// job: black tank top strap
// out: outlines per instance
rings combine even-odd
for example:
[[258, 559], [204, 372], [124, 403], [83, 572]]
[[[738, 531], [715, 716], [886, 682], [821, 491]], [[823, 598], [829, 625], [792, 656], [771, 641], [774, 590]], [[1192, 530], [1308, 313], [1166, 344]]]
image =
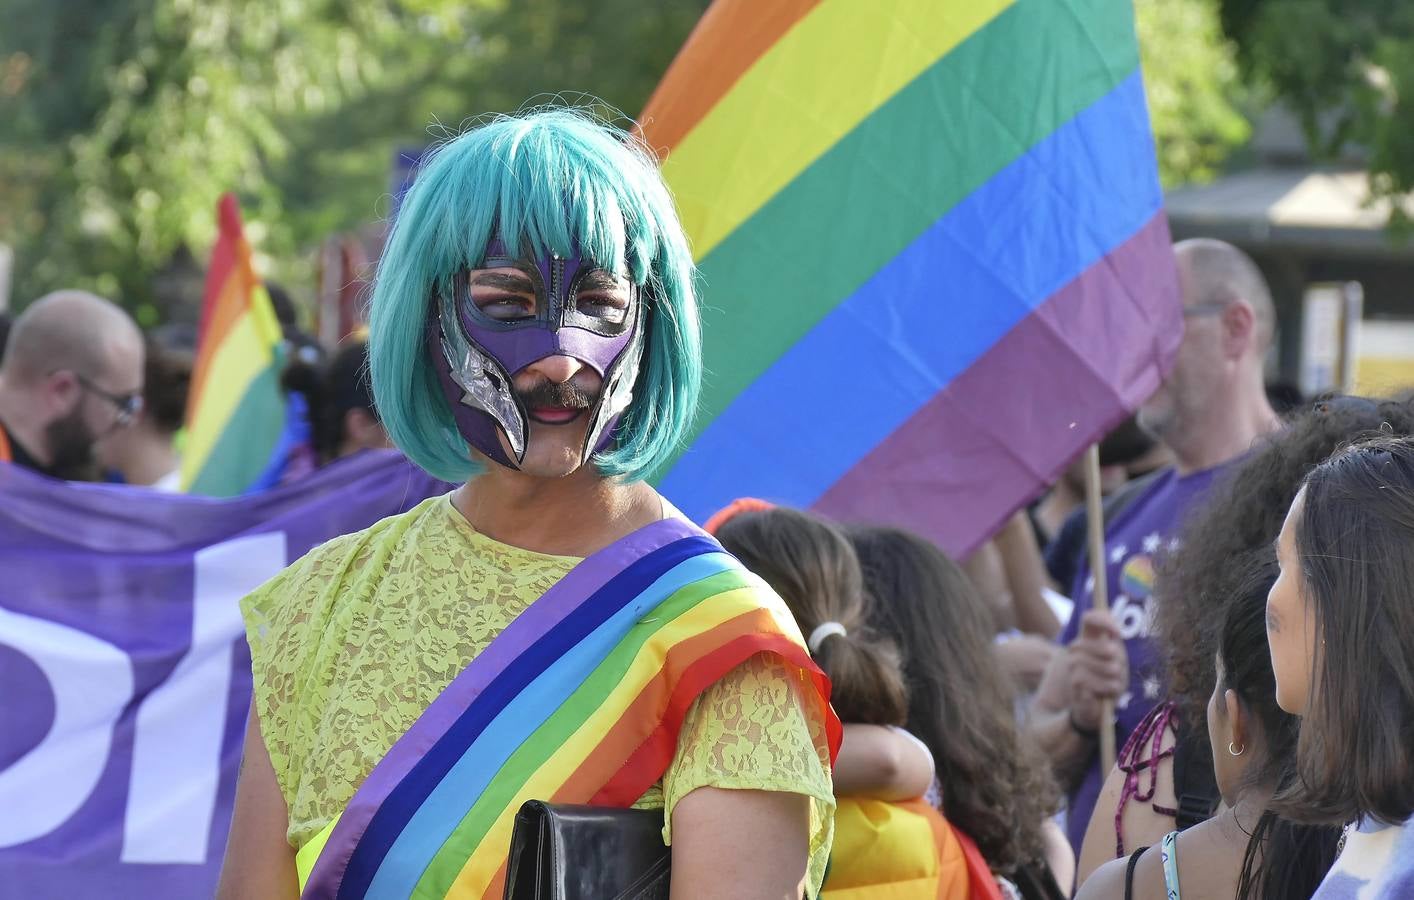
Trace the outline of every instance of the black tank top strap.
[[1133, 894], [1133, 880], [1136, 866], [1141, 856], [1149, 847], [1142, 847], [1135, 850], [1129, 857], [1126, 869], [1125, 878], [1125, 891], [1124, 896], [1125, 900], [1132, 900]]

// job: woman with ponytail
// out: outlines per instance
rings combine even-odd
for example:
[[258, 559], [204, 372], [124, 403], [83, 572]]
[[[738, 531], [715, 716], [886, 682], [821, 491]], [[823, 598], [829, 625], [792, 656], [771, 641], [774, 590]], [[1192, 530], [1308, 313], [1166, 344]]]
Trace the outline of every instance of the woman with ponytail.
[[823, 894], [826, 899], [863, 898], [1001, 897], [1000, 891], [973, 843], [953, 829], [922, 797], [933, 781], [933, 760], [922, 743], [902, 729], [909, 710], [900, 657], [893, 643], [869, 631], [870, 605], [853, 548], [840, 529], [811, 514], [758, 504], [737, 504], [711, 523], [724, 547], [782, 596], [800, 627], [815, 660], [832, 680], [831, 702], [846, 729], [834, 775], [837, 806], [835, 843]]

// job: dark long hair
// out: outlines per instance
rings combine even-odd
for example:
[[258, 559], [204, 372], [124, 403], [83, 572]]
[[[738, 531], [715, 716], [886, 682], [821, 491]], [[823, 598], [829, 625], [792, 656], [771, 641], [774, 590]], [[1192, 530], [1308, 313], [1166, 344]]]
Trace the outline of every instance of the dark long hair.
[[1201, 747], [1207, 747], [1205, 707], [1214, 685], [1213, 661], [1225, 607], [1242, 588], [1242, 560], [1252, 553], [1269, 548], [1280, 531], [1286, 512], [1308, 474], [1345, 444], [1389, 430], [1396, 434], [1414, 434], [1414, 404], [1405, 399], [1380, 400], [1357, 397], [1334, 397], [1319, 402], [1290, 418], [1284, 428], [1259, 444], [1244, 461], [1225, 474], [1181, 528], [1179, 550], [1159, 561], [1154, 596], [1154, 643], [1164, 654], [1169, 696], [1178, 706], [1182, 727], [1199, 729]]
[[366, 340], [356, 338], [346, 341], [327, 361], [309, 362], [298, 358], [287, 367], [282, 377], [282, 385], [286, 391], [300, 391], [308, 404], [313, 446], [321, 464], [328, 463], [337, 457], [345, 439], [345, 417], [350, 410], [363, 409], [376, 420], [378, 419], [368, 375], [368, 345]]
[[1013, 687], [993, 656], [991, 611], [959, 567], [932, 543], [913, 533], [891, 528], [857, 527], [848, 530], [863, 569], [866, 590], [876, 597], [872, 622], [904, 649], [904, 675], [909, 694], [907, 729], [921, 739], [933, 753], [942, 790], [942, 812], [975, 841], [992, 867], [1005, 875], [1021, 864], [1041, 863], [1045, 857], [1040, 825], [1058, 806], [1058, 794], [1045, 759], [1020, 735], [1013, 716]]
[[[1221, 626], [1218, 655], [1224, 672], [1218, 690], [1234, 690], [1242, 706], [1261, 729], [1262, 758], [1250, 761], [1244, 788], [1266, 791], [1287, 788], [1295, 781], [1294, 759], [1299, 735], [1299, 719], [1281, 710], [1276, 701], [1274, 673], [1267, 645], [1266, 622], [1266, 597], [1278, 574], [1271, 550], [1263, 547], [1236, 567], [1241, 586], [1230, 601]], [[1334, 860], [1340, 832], [1332, 827], [1300, 824], [1281, 818], [1268, 809], [1263, 811], [1251, 834], [1244, 855], [1235, 900], [1279, 900], [1312, 895]]]
[[785, 507], [737, 514], [720, 526], [716, 535], [725, 548], [770, 585], [785, 602], [805, 636], [825, 622], [842, 624], [846, 633], [826, 635], [811, 652], [832, 682], [831, 703], [844, 723], [903, 726], [909, 706], [898, 654], [892, 642], [871, 633], [868, 622], [869, 602], [863, 588], [859, 564], [851, 544], [835, 526], [811, 514]]
[[1298, 782], [1276, 799], [1285, 814], [1311, 822], [1345, 823], [1367, 816], [1398, 823], [1414, 815], [1414, 440], [1383, 436], [1348, 448], [1314, 470], [1306, 481], [1303, 505], [1294, 530], [1306, 604], [1313, 609], [1318, 640], [1311, 664], [1311, 687], [1297, 751]]

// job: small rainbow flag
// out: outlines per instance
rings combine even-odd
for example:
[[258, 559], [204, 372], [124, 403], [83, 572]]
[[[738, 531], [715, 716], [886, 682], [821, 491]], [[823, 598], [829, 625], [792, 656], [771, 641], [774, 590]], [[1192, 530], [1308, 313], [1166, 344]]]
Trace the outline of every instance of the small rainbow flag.
[[1168, 370], [1182, 333], [1177, 283], [1157, 177], [1130, 0], [715, 0], [641, 115], [644, 137], [661, 158], [702, 273], [706, 370], [702, 415], [689, 447], [660, 479], [660, 489], [698, 522], [736, 497], [750, 495], [818, 509], [832, 516], [915, 527], [958, 555], [970, 551], [1089, 444], [1145, 400]]
[[182, 463], [182, 484], [185, 491], [212, 496], [234, 496], [246, 492], [266, 474], [286, 424], [285, 400], [278, 381], [282, 366], [282, 333], [269, 297], [254, 270], [236, 199], [230, 193], [223, 195], [216, 208], [219, 231], [207, 278], [198, 335], [198, 351], [187, 408], [187, 437]]

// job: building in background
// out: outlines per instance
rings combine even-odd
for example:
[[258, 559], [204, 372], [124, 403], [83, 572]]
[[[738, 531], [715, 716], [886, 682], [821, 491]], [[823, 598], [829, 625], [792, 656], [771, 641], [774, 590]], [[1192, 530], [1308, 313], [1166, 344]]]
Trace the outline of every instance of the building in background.
[[[1313, 164], [1295, 119], [1277, 108], [1262, 116], [1245, 156], [1247, 164], [1208, 184], [1170, 190], [1165, 201], [1174, 238], [1213, 237], [1233, 243], [1251, 254], [1269, 279], [1277, 306], [1279, 335], [1271, 373], [1274, 380], [1310, 386], [1322, 371], [1330, 376], [1334, 388], [1380, 394], [1414, 385], [1414, 240], [1386, 227], [1391, 211], [1387, 203], [1369, 203], [1369, 181], [1358, 154], [1325, 165]], [[1353, 303], [1347, 296], [1353, 289], [1361, 298]]]

